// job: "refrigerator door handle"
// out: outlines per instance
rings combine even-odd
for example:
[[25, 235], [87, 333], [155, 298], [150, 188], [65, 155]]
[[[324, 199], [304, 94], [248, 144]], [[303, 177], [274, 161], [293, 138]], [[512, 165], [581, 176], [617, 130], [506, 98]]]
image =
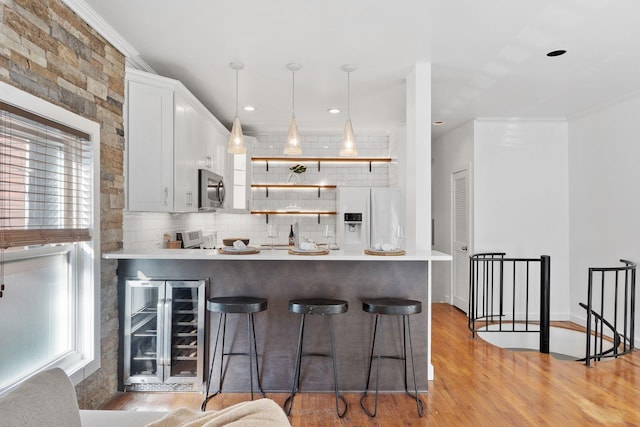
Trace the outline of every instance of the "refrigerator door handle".
[[166, 298], [164, 306], [165, 310], [164, 333], [164, 342], [165, 346], [164, 353], [164, 366], [171, 366], [171, 312], [171, 298]]
[[[164, 344], [162, 340], [162, 335], [158, 333], [156, 335], [157, 339], [156, 348], [157, 355], [156, 353], [157, 365], [160, 366], [164, 366]], [[156, 330], [160, 332], [160, 327], [164, 327], [164, 299], [159, 299], [157, 305], [157, 312], [158, 316]]]

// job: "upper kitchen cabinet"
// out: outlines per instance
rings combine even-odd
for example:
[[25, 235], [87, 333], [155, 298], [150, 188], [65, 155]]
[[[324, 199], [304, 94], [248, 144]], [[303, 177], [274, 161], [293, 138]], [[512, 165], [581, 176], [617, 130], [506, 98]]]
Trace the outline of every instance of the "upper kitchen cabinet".
[[136, 70], [126, 71], [127, 97], [127, 207], [131, 211], [176, 212], [196, 212], [198, 208], [198, 169], [208, 169], [225, 177], [226, 151], [226, 140], [230, 132], [178, 81]]

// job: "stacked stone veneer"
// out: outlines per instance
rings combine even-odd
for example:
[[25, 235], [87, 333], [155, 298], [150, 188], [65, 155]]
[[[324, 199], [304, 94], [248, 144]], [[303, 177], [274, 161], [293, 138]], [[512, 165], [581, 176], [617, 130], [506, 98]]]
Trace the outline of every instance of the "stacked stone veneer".
[[[113, 251], [122, 248], [122, 211], [124, 204], [123, 167], [124, 134], [123, 118], [125, 58], [70, 9], [59, 0], [0, 0], [0, 80], [99, 123], [101, 127], [101, 163], [100, 167], [101, 215], [101, 251]], [[80, 406], [84, 408], [97, 408], [117, 390], [118, 328], [116, 262], [102, 260], [101, 301], [101, 368], [95, 373], [76, 387]]]

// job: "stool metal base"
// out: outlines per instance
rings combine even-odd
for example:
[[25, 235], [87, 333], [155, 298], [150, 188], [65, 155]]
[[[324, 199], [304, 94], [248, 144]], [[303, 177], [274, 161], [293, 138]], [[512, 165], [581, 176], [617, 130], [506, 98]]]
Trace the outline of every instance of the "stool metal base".
[[[299, 333], [294, 375], [291, 394], [284, 402], [283, 408], [288, 417], [292, 410], [295, 396], [299, 390], [300, 384], [301, 362], [303, 356], [327, 357], [332, 360], [336, 412], [339, 418], [343, 418], [347, 412], [348, 406], [346, 401], [343, 396], [339, 393], [338, 388], [337, 364], [335, 354], [335, 344], [333, 322], [332, 316], [328, 316], [329, 324], [329, 331], [331, 346], [331, 354], [317, 353], [302, 353], [303, 347], [305, 316], [308, 314], [319, 314], [323, 315], [330, 314], [339, 314], [347, 311], [348, 305], [346, 301], [336, 300], [323, 300], [322, 303], [334, 303], [332, 307], [320, 307], [320, 300], [307, 300], [314, 303], [310, 305], [305, 305], [305, 300], [292, 300], [289, 304], [290, 311], [301, 314], [301, 319]], [[344, 409], [340, 411], [340, 402], [344, 405]]]
[[[225, 356], [230, 356], [241, 355], [249, 357], [249, 365], [251, 396], [251, 400], [254, 399], [253, 376], [253, 370], [251, 365], [252, 358], [255, 358], [255, 367], [259, 391], [262, 397], [266, 397], [261, 385], [255, 333], [254, 317], [252, 312], [247, 312], [248, 352], [224, 352], [226, 329], [226, 312], [222, 312], [219, 319], [214, 349], [211, 358], [211, 362], [205, 394], [205, 398], [201, 405], [201, 411], [205, 411], [209, 400], [221, 393], [222, 389], [224, 361]], [[222, 336], [220, 372], [218, 390], [210, 395], [210, 389], [212, 374], [216, 356], [221, 327], [222, 325]], [[229, 311], [232, 313], [242, 313], [237, 311]], [[258, 311], [266, 310], [266, 302], [264, 308]]]
[[[365, 400], [368, 396], [371, 376], [372, 365], [376, 341], [382, 342], [383, 330], [382, 323], [379, 318], [380, 314], [376, 313], [374, 328], [373, 341], [370, 354], [367, 380], [364, 393], [360, 399], [360, 405], [364, 412], [370, 417], [375, 417], [377, 413], [378, 405], [379, 382], [380, 370], [380, 361], [382, 358], [400, 360], [404, 361], [404, 379], [405, 393], [416, 401], [418, 416], [422, 417], [424, 413], [424, 403], [418, 394], [415, 370], [415, 362], [413, 354], [409, 314], [402, 314], [403, 328], [403, 352], [402, 356], [389, 356], [381, 355], [381, 346], [379, 343], [376, 359], [375, 403], [373, 411], [369, 410], [365, 404]], [[407, 330], [409, 337], [409, 344], [413, 378], [414, 393], [409, 392], [407, 381], [407, 365], [406, 340]], [[369, 311], [366, 307], [364, 311]]]

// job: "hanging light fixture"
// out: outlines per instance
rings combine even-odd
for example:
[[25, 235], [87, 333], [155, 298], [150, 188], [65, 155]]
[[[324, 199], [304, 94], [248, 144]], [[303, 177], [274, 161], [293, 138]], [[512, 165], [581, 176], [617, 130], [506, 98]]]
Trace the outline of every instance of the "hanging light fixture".
[[284, 154], [289, 155], [302, 155], [300, 136], [298, 132], [296, 119], [295, 116], [295, 72], [301, 70], [301, 65], [295, 63], [291, 63], [286, 66], [292, 73], [292, 116], [290, 121], [286, 143], [285, 142]]
[[342, 70], [347, 73], [347, 121], [346, 120], [343, 136], [343, 142], [340, 151], [340, 156], [357, 156], [357, 150], [355, 138], [350, 117], [350, 73], [356, 70], [356, 66], [347, 64], [341, 67]]
[[244, 64], [240, 62], [231, 62], [230, 66], [236, 73], [236, 105], [235, 114], [230, 135], [227, 152], [231, 154], [246, 154], [246, 149], [242, 129], [238, 114], [238, 72], [244, 68]]

